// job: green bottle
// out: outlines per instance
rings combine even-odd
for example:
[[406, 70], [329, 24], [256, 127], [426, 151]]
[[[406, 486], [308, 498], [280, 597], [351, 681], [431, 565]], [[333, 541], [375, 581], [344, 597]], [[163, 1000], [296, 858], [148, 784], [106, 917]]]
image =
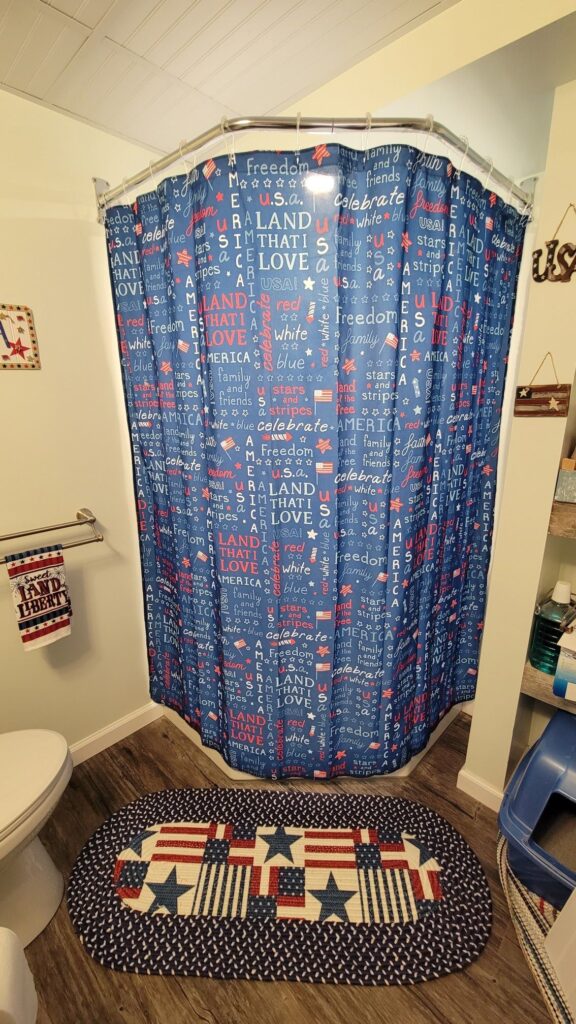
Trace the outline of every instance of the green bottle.
[[551, 598], [541, 606], [537, 604], [529, 654], [529, 660], [532, 666], [547, 674], [554, 675], [560, 652], [558, 642], [564, 631], [562, 623], [571, 607], [571, 587], [569, 582], [560, 580], [555, 585]]

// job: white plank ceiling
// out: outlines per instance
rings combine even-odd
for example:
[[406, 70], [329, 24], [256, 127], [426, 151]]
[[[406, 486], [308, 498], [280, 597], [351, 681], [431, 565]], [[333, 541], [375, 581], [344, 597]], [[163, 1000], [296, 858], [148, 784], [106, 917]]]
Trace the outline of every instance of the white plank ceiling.
[[279, 112], [315, 88], [459, 0], [0, 0], [0, 86], [151, 148], [167, 151], [226, 117]]

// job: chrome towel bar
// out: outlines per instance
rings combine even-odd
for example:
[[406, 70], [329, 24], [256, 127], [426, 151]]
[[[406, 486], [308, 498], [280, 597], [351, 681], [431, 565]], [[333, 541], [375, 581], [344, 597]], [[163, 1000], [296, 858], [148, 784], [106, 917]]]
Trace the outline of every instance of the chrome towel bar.
[[[62, 548], [68, 548], [103, 541], [103, 535], [95, 528], [96, 518], [91, 509], [83, 508], [76, 513], [76, 519], [69, 521], [37, 528], [0, 535], [0, 542], [5, 542], [15, 540], [24, 537], [85, 525], [91, 526], [92, 531], [92, 536], [82, 539], [62, 544]], [[0, 557], [0, 564], [5, 564], [6, 557]]]

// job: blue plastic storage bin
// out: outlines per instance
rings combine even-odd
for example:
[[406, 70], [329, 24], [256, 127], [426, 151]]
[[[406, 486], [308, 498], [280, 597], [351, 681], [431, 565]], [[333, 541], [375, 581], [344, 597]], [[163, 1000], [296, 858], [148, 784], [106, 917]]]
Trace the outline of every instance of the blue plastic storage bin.
[[560, 910], [576, 886], [576, 871], [562, 863], [538, 843], [560, 822], [570, 830], [562, 840], [570, 849], [570, 861], [574, 864], [572, 849], [576, 850], [576, 716], [558, 710], [537, 742], [527, 753], [517, 768], [505, 792], [499, 815], [500, 830], [508, 841], [508, 861], [513, 872], [527, 887]]

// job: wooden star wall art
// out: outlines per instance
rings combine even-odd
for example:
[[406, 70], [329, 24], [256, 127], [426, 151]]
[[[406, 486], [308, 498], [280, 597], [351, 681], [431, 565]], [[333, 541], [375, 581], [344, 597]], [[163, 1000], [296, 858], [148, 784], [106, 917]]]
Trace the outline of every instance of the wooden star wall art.
[[514, 411], [514, 416], [529, 417], [566, 417], [568, 413], [571, 385], [566, 384], [535, 385], [531, 384], [517, 387]]
[[[541, 361], [529, 384], [519, 385], [516, 389], [514, 415], [522, 417], [567, 417], [571, 391], [571, 384], [560, 384], [552, 351], [547, 351]], [[548, 359], [549, 360], [555, 377], [555, 383], [547, 385], [537, 385], [533, 383]]]
[[32, 310], [28, 306], [14, 304], [0, 303], [0, 370], [30, 370], [41, 369], [38, 345]]

